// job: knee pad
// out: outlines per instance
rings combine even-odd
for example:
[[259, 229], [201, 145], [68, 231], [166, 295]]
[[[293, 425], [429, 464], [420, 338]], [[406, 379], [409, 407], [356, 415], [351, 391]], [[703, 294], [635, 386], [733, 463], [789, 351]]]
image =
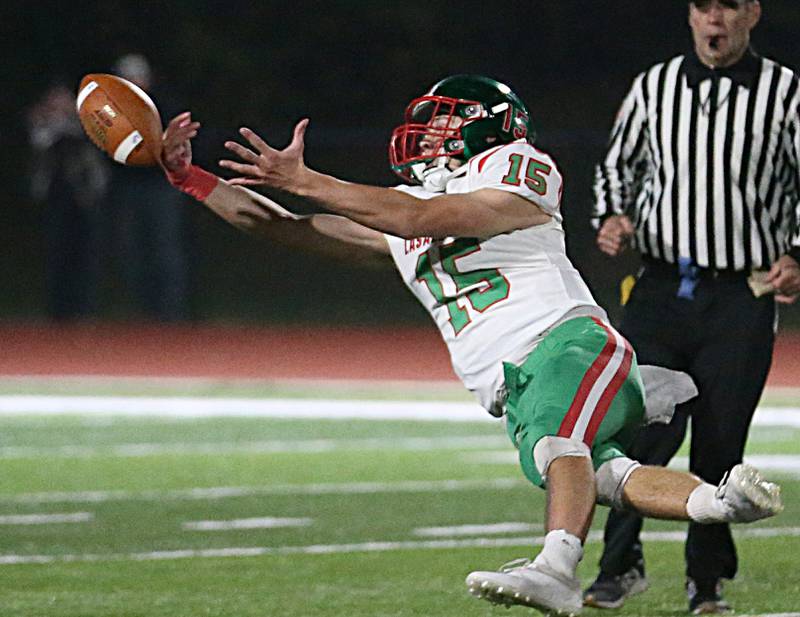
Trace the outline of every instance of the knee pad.
[[543, 480], [546, 482], [546, 477], [547, 471], [552, 461], [558, 458], [568, 456], [581, 456], [591, 458], [591, 452], [588, 446], [581, 440], [569, 438], [553, 436], [545, 436], [538, 440], [533, 450], [533, 454], [536, 467]]
[[622, 498], [624, 486], [633, 471], [642, 464], [626, 457], [617, 457], [602, 463], [596, 472], [597, 503], [619, 509], [625, 508]]

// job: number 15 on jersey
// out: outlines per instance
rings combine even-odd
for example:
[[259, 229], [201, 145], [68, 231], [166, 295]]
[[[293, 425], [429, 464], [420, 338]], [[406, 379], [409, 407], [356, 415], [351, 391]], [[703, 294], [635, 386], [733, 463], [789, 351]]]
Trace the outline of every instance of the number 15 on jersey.
[[[438, 304], [447, 308], [449, 320], [456, 336], [472, 322], [468, 305], [478, 313], [482, 313], [492, 306], [507, 299], [510, 289], [509, 281], [496, 269], [481, 269], [462, 271], [456, 261], [481, 250], [478, 240], [470, 238], [460, 238], [446, 244], [433, 244], [429, 250], [419, 256], [416, 266], [417, 281], [425, 285]], [[444, 280], [449, 279], [450, 284], [446, 286], [454, 291], [445, 292]]]

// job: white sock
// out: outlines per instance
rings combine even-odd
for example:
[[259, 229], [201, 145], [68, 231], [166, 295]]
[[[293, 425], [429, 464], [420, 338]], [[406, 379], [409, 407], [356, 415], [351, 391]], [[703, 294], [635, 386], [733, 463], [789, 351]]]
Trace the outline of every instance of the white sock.
[[728, 512], [722, 501], [716, 497], [716, 487], [707, 483], [703, 483], [696, 487], [690, 495], [686, 505], [687, 513], [691, 520], [700, 523], [714, 523], [727, 522], [729, 519]]
[[580, 539], [562, 529], [550, 531], [545, 537], [543, 549], [535, 559], [535, 563], [545, 564], [554, 571], [568, 578], [575, 578], [577, 567], [583, 555], [583, 549]]

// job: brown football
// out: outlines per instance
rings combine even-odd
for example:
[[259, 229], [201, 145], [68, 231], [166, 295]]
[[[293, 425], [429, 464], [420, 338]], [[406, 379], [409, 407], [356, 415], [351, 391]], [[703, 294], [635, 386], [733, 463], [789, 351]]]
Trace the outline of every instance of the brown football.
[[116, 161], [124, 165], [141, 166], [152, 166], [159, 163], [161, 152], [162, 124], [158, 110], [152, 100], [141, 88], [127, 80], [111, 74], [87, 74], [80, 82], [76, 104], [81, 124], [92, 142]]

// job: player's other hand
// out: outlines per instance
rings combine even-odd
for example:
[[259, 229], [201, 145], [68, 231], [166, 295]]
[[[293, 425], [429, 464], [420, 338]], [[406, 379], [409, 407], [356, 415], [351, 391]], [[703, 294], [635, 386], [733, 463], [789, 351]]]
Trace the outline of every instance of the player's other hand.
[[602, 252], [612, 256], [618, 256], [627, 248], [634, 233], [634, 228], [629, 218], [625, 215], [614, 215], [605, 219], [599, 230], [596, 241], [598, 247]]
[[785, 304], [794, 303], [800, 294], [800, 264], [792, 257], [788, 255], [784, 255], [775, 262], [769, 272], [767, 278], [767, 282], [772, 284], [775, 290], [775, 298], [777, 302]]
[[233, 141], [224, 142], [225, 147], [243, 161], [223, 160], [219, 162], [220, 166], [241, 175], [228, 181], [232, 185], [258, 185], [267, 186], [291, 192], [298, 192], [303, 182], [305, 174], [309, 171], [304, 162], [304, 136], [309, 120], [304, 118], [295, 127], [291, 143], [284, 150], [277, 150], [269, 145], [251, 129], [243, 127], [238, 132], [250, 143], [251, 149]]
[[189, 168], [192, 159], [191, 140], [197, 135], [200, 123], [191, 120], [191, 112], [184, 112], [172, 119], [169, 123], [162, 137], [162, 163], [167, 172], [174, 174], [179, 174]]

